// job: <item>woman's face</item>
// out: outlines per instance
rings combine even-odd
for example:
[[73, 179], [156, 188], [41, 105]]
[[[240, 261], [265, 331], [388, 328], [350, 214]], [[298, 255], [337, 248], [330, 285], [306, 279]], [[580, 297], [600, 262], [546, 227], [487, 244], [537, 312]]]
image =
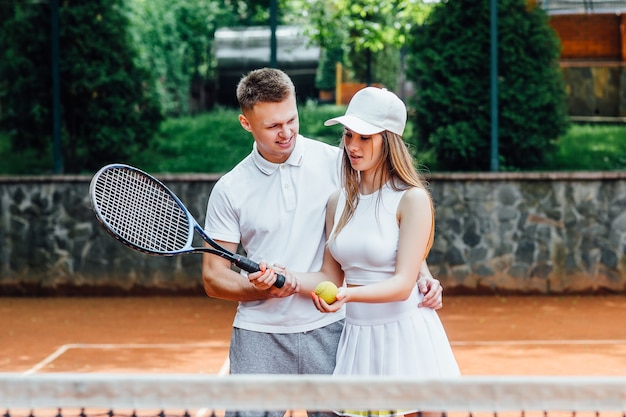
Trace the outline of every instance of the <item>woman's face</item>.
[[349, 159], [353, 169], [362, 173], [374, 172], [381, 162], [383, 149], [383, 137], [381, 133], [370, 135], [361, 135], [347, 128], [344, 128], [343, 138], [345, 151]]

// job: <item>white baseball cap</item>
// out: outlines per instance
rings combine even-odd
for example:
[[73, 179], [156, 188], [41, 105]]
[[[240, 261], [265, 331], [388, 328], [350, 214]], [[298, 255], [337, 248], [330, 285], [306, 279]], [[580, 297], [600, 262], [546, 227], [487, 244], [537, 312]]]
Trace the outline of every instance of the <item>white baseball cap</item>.
[[340, 124], [353, 131], [361, 135], [369, 135], [378, 133], [387, 130], [402, 136], [406, 124], [407, 116], [407, 110], [405, 104], [398, 96], [384, 88], [370, 87], [365, 87], [357, 92], [352, 98], [344, 116], [335, 117], [324, 122], [325, 126]]

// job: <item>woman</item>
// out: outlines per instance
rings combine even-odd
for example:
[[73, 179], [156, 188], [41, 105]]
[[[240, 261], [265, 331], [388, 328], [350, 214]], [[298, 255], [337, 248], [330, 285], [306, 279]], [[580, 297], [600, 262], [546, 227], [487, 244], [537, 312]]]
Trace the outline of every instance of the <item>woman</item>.
[[[320, 272], [306, 273], [281, 272], [295, 275], [300, 284], [300, 293], [310, 293], [316, 308], [322, 312], [334, 312], [346, 306], [345, 325], [340, 339], [334, 375], [383, 375], [434, 378], [457, 377], [460, 373], [444, 329], [435, 310], [415, 307], [421, 299], [415, 280], [433, 242], [434, 230], [434, 209], [428, 190], [416, 170], [413, 159], [402, 139], [407, 117], [405, 105], [396, 95], [384, 89], [368, 87], [356, 93], [350, 102], [345, 115], [328, 120], [325, 125], [343, 124], [344, 128], [342, 139], [342, 188], [330, 197], [326, 211], [327, 242]], [[321, 281], [330, 281], [340, 287], [335, 302], [329, 304], [315, 294], [314, 289]], [[412, 410], [380, 411], [385, 415], [405, 414], [420, 411]], [[364, 415], [372, 412], [344, 411], [343, 415]]]

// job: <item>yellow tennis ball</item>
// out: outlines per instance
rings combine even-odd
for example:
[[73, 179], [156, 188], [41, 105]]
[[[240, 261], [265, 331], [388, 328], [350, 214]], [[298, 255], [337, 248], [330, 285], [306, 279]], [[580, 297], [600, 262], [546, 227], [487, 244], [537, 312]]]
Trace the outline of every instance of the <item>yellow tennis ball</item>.
[[327, 304], [331, 304], [336, 301], [336, 297], [338, 290], [337, 286], [333, 283], [329, 281], [323, 281], [316, 286], [315, 292], [318, 296], [324, 300]]

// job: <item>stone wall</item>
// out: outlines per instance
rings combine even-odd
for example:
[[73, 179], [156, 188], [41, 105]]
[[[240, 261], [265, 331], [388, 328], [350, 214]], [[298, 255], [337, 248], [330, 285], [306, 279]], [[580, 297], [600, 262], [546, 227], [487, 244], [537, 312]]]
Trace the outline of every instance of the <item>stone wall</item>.
[[[150, 256], [131, 250], [114, 239], [101, 227], [92, 211], [89, 196], [89, 176], [52, 176], [48, 177], [0, 177], [0, 295], [23, 296], [64, 295], [116, 295], [203, 294], [201, 283], [201, 255], [193, 254], [170, 257]], [[181, 199], [201, 224], [208, 196], [218, 175], [179, 176], [160, 176]]]
[[[436, 207], [436, 228], [435, 243], [428, 259], [433, 274], [442, 281], [447, 294], [462, 293], [552, 294], [612, 292], [624, 293], [626, 280], [626, 172], [597, 172], [593, 173], [543, 173], [519, 174], [497, 173], [463, 174], [434, 174], [429, 178]], [[120, 244], [101, 228], [91, 210], [88, 194], [90, 178], [85, 176], [53, 176], [49, 177], [0, 177], [0, 296], [203, 294], [201, 283], [201, 255], [184, 255], [173, 257], [155, 257], [136, 252]], [[159, 176], [183, 201], [202, 225], [207, 198], [218, 176], [212, 175]]]
[[531, 174], [465, 174], [437, 175], [430, 179], [436, 205], [436, 229], [435, 242], [428, 259], [433, 274], [445, 283], [446, 291], [555, 294], [565, 293], [624, 292], [626, 280], [626, 172], [609, 173]]

